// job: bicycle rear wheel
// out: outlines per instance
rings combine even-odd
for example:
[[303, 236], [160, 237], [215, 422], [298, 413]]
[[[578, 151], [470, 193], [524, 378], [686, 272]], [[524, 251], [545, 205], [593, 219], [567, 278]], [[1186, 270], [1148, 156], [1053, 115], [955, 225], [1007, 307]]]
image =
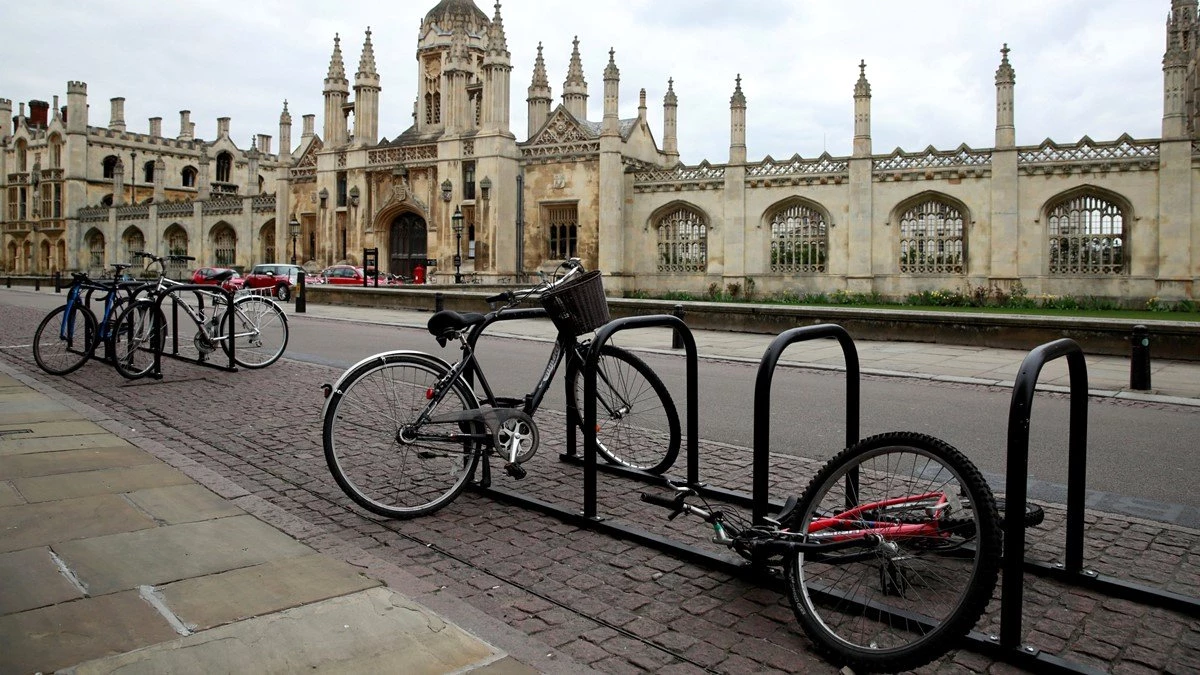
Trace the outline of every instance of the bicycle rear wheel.
[[[272, 300], [259, 296], [245, 296], [234, 301], [228, 312], [232, 312], [232, 321], [228, 315], [219, 323], [221, 333], [228, 331], [231, 323], [235, 343], [234, 350], [234, 361], [239, 366], [252, 369], [264, 368], [276, 362], [286, 349], [289, 337], [287, 318], [282, 309]], [[221, 343], [227, 354], [229, 350], [229, 341], [222, 338]]]
[[119, 374], [128, 379], [138, 379], [149, 375], [154, 366], [156, 355], [161, 356], [166, 341], [167, 329], [165, 316], [152, 300], [133, 301], [112, 324], [109, 334], [109, 342], [115, 368]]
[[47, 373], [61, 376], [73, 372], [84, 365], [90, 356], [95, 345], [96, 333], [96, 321], [91, 312], [78, 304], [71, 304], [69, 315], [66, 305], [54, 309], [43, 318], [36, 330], [33, 342], [33, 352], [36, 364]]
[[[446, 375], [447, 367], [434, 358], [416, 354], [383, 354], [360, 363], [341, 378], [329, 396], [323, 415], [323, 443], [328, 467], [341, 489], [361, 507], [388, 518], [409, 518], [434, 512], [455, 499], [472, 475], [480, 455], [480, 445], [460, 434], [481, 434], [482, 426], [479, 422], [463, 421], [435, 424], [413, 425]], [[479, 408], [475, 397], [461, 380], [453, 382], [431, 413], [440, 416]]]
[[[678, 413], [669, 391], [652, 369], [633, 353], [612, 345], [604, 345], [597, 366], [597, 439], [599, 452], [608, 462], [661, 475], [672, 466], [678, 455], [681, 437]], [[571, 379], [569, 390], [582, 422], [585, 378], [578, 366], [570, 369], [568, 375]]]
[[831, 553], [803, 553], [790, 557], [787, 578], [790, 598], [796, 617], [819, 651], [839, 664], [863, 671], [914, 669], [941, 656], [977, 622], [991, 597], [997, 579], [1000, 555], [1000, 533], [994, 498], [979, 471], [958, 450], [930, 436], [900, 431], [867, 438], [838, 454], [821, 469], [804, 492], [791, 526], [811, 541], [861, 537], [866, 528], [878, 535], [870, 546]]

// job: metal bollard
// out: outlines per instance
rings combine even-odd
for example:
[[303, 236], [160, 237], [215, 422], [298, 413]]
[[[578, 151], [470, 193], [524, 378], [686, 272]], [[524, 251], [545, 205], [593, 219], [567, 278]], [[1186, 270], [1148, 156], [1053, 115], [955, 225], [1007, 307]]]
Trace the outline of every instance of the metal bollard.
[[41, 276], [34, 276], [34, 283], [35, 291], [41, 291]]
[[306, 273], [302, 270], [297, 272], [297, 290], [294, 302], [294, 311], [297, 313], [306, 313]]
[[1151, 389], [1150, 353], [1150, 342], [1148, 328], [1143, 325], [1136, 325], [1133, 329], [1131, 339], [1130, 390], [1147, 391]]
[[[672, 349], [679, 349], [683, 348], [683, 342], [681, 333], [678, 331], [672, 331]], [[673, 310], [672, 315], [678, 318], [682, 321], [684, 318], [684, 310], [682, 304], [675, 304]]]
[[54, 282], [55, 288], [55, 293], [62, 293], [61, 272], [55, 271], [53, 275]]
[[435, 312], [439, 312], [444, 310], [444, 293], [440, 292], [435, 292]]
[[12, 286], [12, 281], [11, 276], [7, 276], [6, 279], [6, 288], [11, 288]]

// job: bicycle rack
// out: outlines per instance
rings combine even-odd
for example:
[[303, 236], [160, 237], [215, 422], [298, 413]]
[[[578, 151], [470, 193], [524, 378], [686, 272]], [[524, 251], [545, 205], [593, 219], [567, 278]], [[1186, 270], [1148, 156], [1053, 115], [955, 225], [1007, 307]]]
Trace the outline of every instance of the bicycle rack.
[[[171, 310], [170, 353], [164, 348], [163, 352], [155, 351], [154, 361], [151, 371], [147, 376], [156, 379], [161, 379], [161, 357], [165, 356], [193, 364], [233, 373], [238, 370], [235, 361], [236, 340], [230, 339], [227, 353], [229, 365], [222, 365], [204, 358], [204, 353], [195, 358], [181, 355], [179, 349], [179, 301], [173, 296], [179, 292], [192, 292], [196, 294], [200, 312], [204, 310], [204, 296], [220, 293], [230, 308], [236, 294], [219, 286], [194, 284], [171, 286], [170, 292], [158, 296], [155, 300], [155, 317], [166, 316], [162, 311], [162, 305], [168, 296], [172, 298]], [[226, 334], [232, 336], [234, 332], [233, 319], [235, 315], [231, 312], [226, 312], [224, 318]], [[189, 318], [188, 324], [195, 325]], [[222, 347], [215, 351], [225, 351]]]

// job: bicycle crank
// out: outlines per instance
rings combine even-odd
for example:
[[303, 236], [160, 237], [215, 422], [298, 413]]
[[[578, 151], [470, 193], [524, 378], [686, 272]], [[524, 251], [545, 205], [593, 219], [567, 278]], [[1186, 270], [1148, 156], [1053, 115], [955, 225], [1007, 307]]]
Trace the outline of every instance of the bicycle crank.
[[493, 434], [494, 451], [506, 461], [506, 472], [513, 473], [508, 467], [518, 465], [533, 457], [539, 445], [539, 432], [536, 424], [530, 416], [520, 411], [510, 410], [505, 413], [503, 421], [496, 425]]

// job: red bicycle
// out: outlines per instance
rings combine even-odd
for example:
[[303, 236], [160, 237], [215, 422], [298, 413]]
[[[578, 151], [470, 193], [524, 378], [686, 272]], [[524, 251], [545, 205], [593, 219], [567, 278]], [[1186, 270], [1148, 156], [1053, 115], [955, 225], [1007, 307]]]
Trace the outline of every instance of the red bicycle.
[[794, 614], [819, 652], [834, 661], [860, 671], [896, 671], [917, 668], [943, 655], [978, 621], [991, 597], [997, 580], [1002, 543], [996, 500], [981, 473], [961, 452], [939, 439], [909, 431], [868, 437], [838, 454], [818, 472], [799, 498], [789, 498], [780, 514], [763, 524], [752, 524], [738, 514], [690, 504], [688, 498], [699, 497], [693, 489], [671, 485], [675, 495], [642, 494], [642, 500], [672, 509], [671, 520], [683, 513], [697, 515], [714, 527], [713, 543], [725, 545], [757, 564], [783, 569]]

